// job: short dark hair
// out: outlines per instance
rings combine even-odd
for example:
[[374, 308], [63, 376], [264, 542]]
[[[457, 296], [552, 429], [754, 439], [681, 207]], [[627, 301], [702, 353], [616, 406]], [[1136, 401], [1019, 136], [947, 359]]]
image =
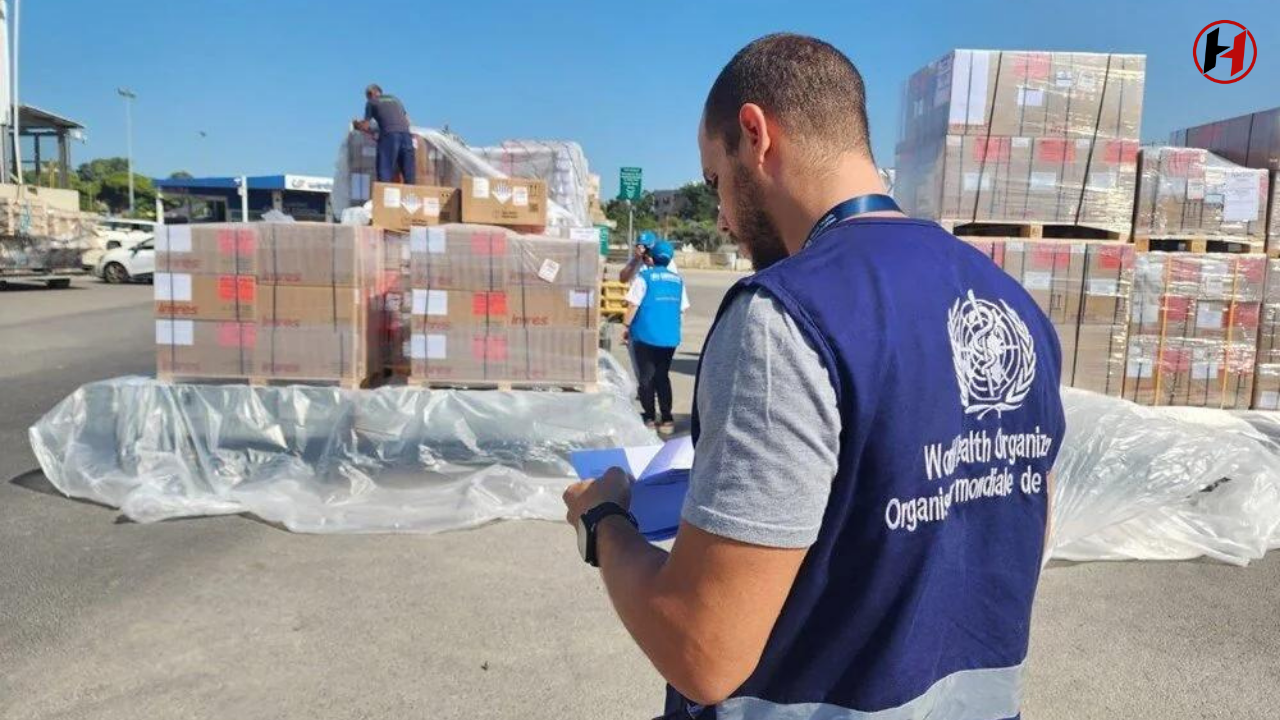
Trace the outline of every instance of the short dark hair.
[[863, 78], [849, 58], [830, 44], [812, 37], [780, 32], [757, 39], [740, 50], [721, 71], [708, 94], [704, 110], [704, 120], [708, 138], [721, 140], [730, 152], [735, 151], [741, 138], [739, 111], [744, 104], [753, 103], [772, 116], [809, 151], [861, 151], [871, 154]]
[[382, 95], [382, 88], [378, 84], [374, 83], [367, 86], [366, 91], [366, 95], [372, 92], [376, 92]]

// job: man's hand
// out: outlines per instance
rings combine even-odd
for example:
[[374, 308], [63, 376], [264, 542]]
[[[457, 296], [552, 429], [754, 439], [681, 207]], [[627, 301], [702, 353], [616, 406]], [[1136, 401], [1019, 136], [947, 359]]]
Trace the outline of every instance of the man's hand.
[[576, 527], [581, 514], [604, 502], [613, 502], [628, 510], [630, 509], [632, 478], [622, 469], [613, 467], [597, 480], [579, 482], [568, 487], [563, 496], [567, 509], [566, 519], [570, 525]]

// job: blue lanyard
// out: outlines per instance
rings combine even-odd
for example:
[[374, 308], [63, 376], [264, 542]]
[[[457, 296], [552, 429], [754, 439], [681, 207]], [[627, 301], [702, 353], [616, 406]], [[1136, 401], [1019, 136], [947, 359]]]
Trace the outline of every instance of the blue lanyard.
[[827, 212], [815, 225], [809, 234], [804, 244], [805, 248], [819, 235], [833, 225], [861, 214], [876, 212], [890, 211], [901, 212], [900, 206], [889, 196], [882, 194], [870, 194], [854, 197], [840, 203]]

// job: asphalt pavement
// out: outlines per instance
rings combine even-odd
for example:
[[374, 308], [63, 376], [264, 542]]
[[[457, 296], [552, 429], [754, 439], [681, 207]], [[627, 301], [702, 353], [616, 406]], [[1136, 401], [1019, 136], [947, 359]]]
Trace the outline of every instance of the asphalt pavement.
[[[613, 616], [597, 575], [578, 560], [571, 529], [551, 522], [507, 522], [443, 535], [297, 536], [245, 517], [192, 518], [142, 526], [125, 521], [112, 509], [61, 497], [44, 479], [27, 444], [27, 427], [84, 381], [153, 371], [150, 286], [111, 287], [83, 278], [70, 289], [0, 291], [0, 715], [2, 719], [259, 718], [277, 720], [328, 718], [648, 718], [661, 702], [661, 681]], [[1265, 719], [1280, 714], [1280, 555], [1242, 569], [1210, 562], [1054, 564], [1044, 575], [1033, 626], [1025, 718], [1032, 720], [1183, 718]], [[732, 274], [689, 271], [692, 307], [686, 340], [674, 364], [678, 414], [687, 417], [698, 348]]]

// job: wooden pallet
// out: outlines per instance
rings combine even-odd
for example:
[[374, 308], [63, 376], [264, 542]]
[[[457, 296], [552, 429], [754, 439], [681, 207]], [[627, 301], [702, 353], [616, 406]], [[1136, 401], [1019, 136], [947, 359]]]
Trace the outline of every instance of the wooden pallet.
[[1155, 251], [1168, 252], [1213, 253], [1261, 253], [1263, 248], [1262, 243], [1200, 236], [1174, 236], [1157, 238], [1145, 237], [1135, 237], [1133, 241], [1136, 252], [1148, 252]]
[[198, 376], [178, 375], [167, 373], [157, 373], [157, 380], [171, 384], [209, 384], [226, 385], [241, 384], [257, 387], [281, 387], [293, 385], [302, 385], [324, 387], [337, 387], [350, 390], [372, 388], [383, 378], [383, 374], [362, 378], [282, 378], [259, 376]]
[[467, 390], [528, 391], [556, 391], [590, 393], [599, 392], [599, 384], [595, 382], [585, 383], [555, 382], [503, 381], [451, 381], [427, 380], [410, 376], [406, 381], [406, 385], [423, 389]]
[[1096, 226], [1029, 222], [1023, 223], [1001, 222], [972, 222], [964, 220], [942, 220], [937, 222], [946, 230], [959, 237], [982, 238], [1020, 238], [1024, 239], [1117, 241], [1127, 239], [1129, 232], [1128, 228], [1120, 229]]

